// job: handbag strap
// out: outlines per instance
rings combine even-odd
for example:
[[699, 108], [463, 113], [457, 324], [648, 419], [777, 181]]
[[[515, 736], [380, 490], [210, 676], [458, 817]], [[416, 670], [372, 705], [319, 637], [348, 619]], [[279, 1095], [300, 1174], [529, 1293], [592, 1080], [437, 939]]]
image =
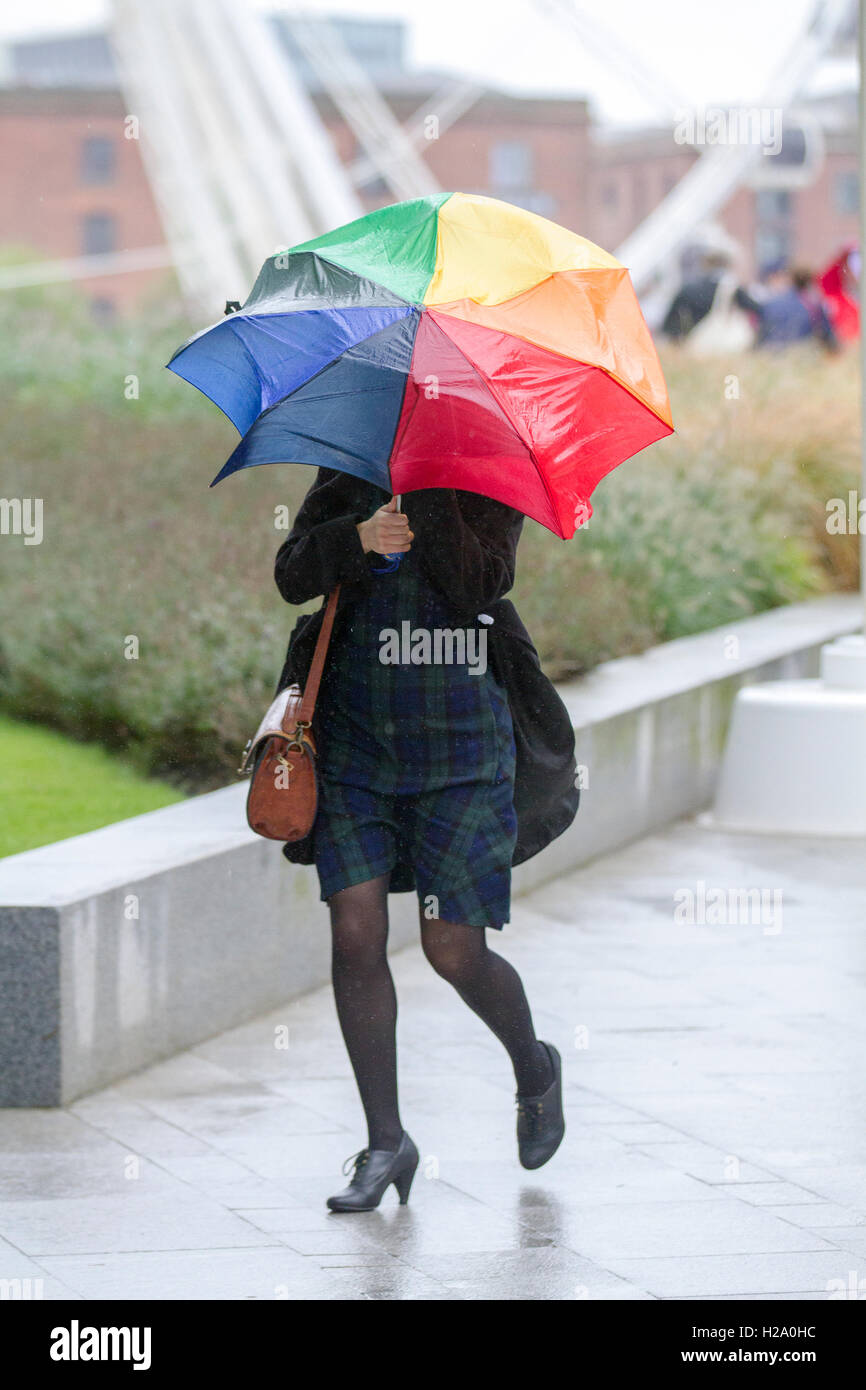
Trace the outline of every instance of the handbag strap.
[[292, 720], [293, 727], [302, 723], [309, 725], [312, 720], [325, 661], [332, 631], [339, 592], [341, 587], [338, 583], [331, 593], [328, 600], [306, 682], [302, 699], [296, 718]]

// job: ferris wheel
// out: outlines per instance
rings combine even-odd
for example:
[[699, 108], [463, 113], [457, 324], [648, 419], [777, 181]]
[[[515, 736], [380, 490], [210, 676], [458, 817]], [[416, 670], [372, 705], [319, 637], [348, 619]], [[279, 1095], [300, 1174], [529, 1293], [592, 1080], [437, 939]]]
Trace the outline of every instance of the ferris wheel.
[[[702, 146], [699, 158], [668, 194], [613, 253], [628, 267], [637, 292], [642, 295], [662, 278], [673, 280], [677, 275], [677, 256], [699, 228], [706, 227], [763, 158], [760, 146], [754, 140]], [[762, 109], [787, 109], [801, 94], [821, 61], [841, 46], [856, 42], [857, 0], [816, 0], [801, 27], [753, 106]], [[569, 31], [573, 37], [632, 83], [656, 112], [670, 120], [673, 110], [690, 105], [619, 38], [570, 0], [534, 0], [537, 9]]]

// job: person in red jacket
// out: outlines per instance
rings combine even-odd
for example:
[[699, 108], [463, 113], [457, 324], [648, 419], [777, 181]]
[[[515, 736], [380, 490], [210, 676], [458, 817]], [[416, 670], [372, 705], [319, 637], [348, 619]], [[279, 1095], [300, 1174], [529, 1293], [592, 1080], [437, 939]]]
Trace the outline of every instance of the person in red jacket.
[[827, 302], [829, 316], [835, 336], [842, 343], [858, 339], [860, 329], [859, 294], [859, 252], [855, 244], [849, 244], [818, 277], [817, 282]]

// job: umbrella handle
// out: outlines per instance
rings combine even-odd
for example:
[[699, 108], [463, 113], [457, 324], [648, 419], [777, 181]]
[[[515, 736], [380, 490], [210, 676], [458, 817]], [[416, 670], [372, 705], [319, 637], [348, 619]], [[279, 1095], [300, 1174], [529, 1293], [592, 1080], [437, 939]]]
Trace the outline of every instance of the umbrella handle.
[[[391, 554], [386, 554], [384, 558], [389, 563], [383, 568], [374, 570], [373, 573], [387, 573], [397, 568], [402, 560], [402, 553], [393, 553]], [[396, 511], [400, 512], [401, 500], [402, 494], [396, 494]]]

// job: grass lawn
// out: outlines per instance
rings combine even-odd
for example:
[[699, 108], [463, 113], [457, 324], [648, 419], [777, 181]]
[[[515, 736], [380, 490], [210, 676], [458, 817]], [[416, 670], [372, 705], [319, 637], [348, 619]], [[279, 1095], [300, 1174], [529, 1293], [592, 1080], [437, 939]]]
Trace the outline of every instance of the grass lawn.
[[9, 855], [97, 828], [181, 800], [182, 793], [167, 784], [143, 777], [126, 763], [95, 745], [79, 743], [55, 732], [0, 716], [0, 804], [4, 810], [0, 822], [0, 856]]

